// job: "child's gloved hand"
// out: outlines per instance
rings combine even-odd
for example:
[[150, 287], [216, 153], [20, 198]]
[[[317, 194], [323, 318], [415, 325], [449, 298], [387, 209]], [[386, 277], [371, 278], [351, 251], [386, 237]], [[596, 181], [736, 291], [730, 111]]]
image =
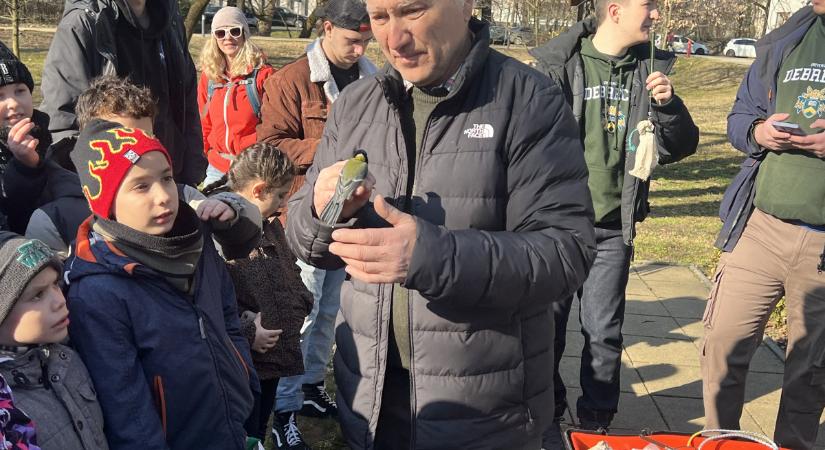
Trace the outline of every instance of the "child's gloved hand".
[[24, 118], [10, 128], [7, 141], [9, 149], [16, 159], [26, 166], [32, 168], [36, 167], [41, 161], [36, 149], [40, 141], [29, 134], [35, 125], [30, 118]]
[[252, 347], [253, 350], [261, 353], [265, 353], [273, 347], [278, 342], [280, 334], [282, 334], [283, 330], [269, 330], [264, 328], [261, 324], [261, 313], [258, 313], [254, 321], [256, 329], [255, 338]]
[[234, 220], [236, 216], [235, 210], [227, 204], [217, 199], [205, 199], [197, 207], [196, 213], [201, 220], [205, 222], [211, 220], [216, 220], [220, 222], [228, 222]]

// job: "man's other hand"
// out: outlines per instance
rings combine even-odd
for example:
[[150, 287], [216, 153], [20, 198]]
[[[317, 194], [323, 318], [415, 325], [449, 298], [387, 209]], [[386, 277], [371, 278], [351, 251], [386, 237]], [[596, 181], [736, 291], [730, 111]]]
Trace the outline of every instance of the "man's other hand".
[[411, 215], [404, 213], [390, 205], [380, 194], [375, 200], [374, 205], [376, 213], [390, 224], [391, 228], [355, 229], [338, 229], [333, 232], [332, 237], [334, 241], [329, 247], [330, 252], [340, 257], [347, 265], [345, 270], [354, 278], [367, 283], [401, 283], [406, 279], [417, 236], [417, 222]]

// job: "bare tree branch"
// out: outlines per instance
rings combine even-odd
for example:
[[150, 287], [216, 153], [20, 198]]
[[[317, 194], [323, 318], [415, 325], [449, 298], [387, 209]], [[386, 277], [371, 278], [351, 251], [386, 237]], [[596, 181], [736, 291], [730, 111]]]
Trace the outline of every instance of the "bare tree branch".
[[209, 0], [193, 0], [184, 22], [186, 33], [187, 42], [189, 42], [200, 19], [202, 14], [209, 2]]

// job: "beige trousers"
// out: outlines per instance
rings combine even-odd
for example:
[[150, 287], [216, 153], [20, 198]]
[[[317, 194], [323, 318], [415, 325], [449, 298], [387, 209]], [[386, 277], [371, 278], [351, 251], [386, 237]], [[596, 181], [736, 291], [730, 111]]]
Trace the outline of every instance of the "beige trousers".
[[811, 449], [815, 443], [821, 414], [825, 405], [825, 272], [819, 273], [817, 269], [825, 244], [825, 233], [785, 222], [756, 209], [749, 220], [741, 238], [732, 252], [723, 254], [714, 277], [714, 284], [703, 319], [705, 331], [701, 357], [706, 428], [738, 429], [744, 403], [746, 378], [749, 364], [762, 338], [766, 323], [778, 300], [785, 295], [789, 332], [783, 384], [774, 438], [780, 445], [793, 449]]

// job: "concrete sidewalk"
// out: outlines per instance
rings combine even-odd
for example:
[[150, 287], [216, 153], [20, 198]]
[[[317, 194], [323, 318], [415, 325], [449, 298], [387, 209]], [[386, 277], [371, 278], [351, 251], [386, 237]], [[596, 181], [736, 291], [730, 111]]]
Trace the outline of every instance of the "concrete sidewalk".
[[[637, 432], [642, 429], [693, 432], [705, 427], [702, 400], [702, 386], [699, 357], [703, 327], [701, 320], [709, 288], [708, 284], [688, 267], [639, 263], [632, 266], [627, 291], [627, 304], [624, 327], [624, 345], [619, 412], [613, 422], [612, 430]], [[751, 363], [746, 396], [747, 401], [741, 422], [741, 428], [773, 436], [782, 382], [783, 362], [763, 343]], [[562, 375], [568, 388], [568, 402], [573, 409], [580, 393], [579, 374], [582, 339], [576, 305], [568, 324], [566, 349], [561, 364]], [[825, 426], [820, 426], [817, 448], [825, 448]], [[570, 411], [569, 424], [575, 416], [575, 411]]]

